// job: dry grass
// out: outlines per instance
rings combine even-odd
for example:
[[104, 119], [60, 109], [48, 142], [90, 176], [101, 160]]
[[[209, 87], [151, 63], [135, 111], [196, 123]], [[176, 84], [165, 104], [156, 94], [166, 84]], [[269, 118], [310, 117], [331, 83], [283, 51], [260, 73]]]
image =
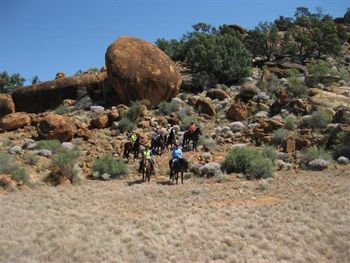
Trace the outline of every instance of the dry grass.
[[187, 179], [184, 185], [166, 185], [166, 177], [159, 176], [150, 183], [132, 184], [138, 177], [128, 180], [105, 182], [88, 181], [82, 185], [55, 188], [43, 186], [21, 193], [14, 193], [0, 196], [0, 262], [191, 262], [195, 261], [236, 262], [350, 262], [350, 173], [345, 171], [336, 170], [320, 174], [316, 172], [285, 173], [263, 181], [245, 181], [233, 177], [218, 184], [216, 179]]

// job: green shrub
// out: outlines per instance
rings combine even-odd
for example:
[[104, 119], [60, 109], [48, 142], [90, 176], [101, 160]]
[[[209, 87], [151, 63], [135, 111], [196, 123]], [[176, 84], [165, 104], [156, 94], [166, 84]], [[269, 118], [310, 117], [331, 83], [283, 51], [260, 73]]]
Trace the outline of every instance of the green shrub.
[[24, 155], [24, 160], [25, 160], [27, 164], [31, 165], [35, 165], [38, 161], [39, 160], [39, 156], [35, 154], [32, 154], [28, 153]]
[[285, 129], [279, 129], [275, 131], [274, 130], [272, 137], [272, 141], [271, 139], [272, 144], [276, 145], [277, 146], [282, 145], [286, 140], [288, 136], [288, 131]]
[[192, 108], [190, 106], [186, 105], [185, 106], [180, 108], [179, 113], [179, 117], [182, 119], [188, 116], [191, 116], [192, 112]]
[[268, 159], [272, 162], [273, 162], [277, 159], [278, 155], [276, 149], [274, 147], [270, 146], [266, 146], [262, 149], [262, 153], [261, 151], [262, 156]]
[[[273, 162], [269, 159], [263, 156], [263, 153], [256, 148], [246, 147], [240, 147], [232, 150], [229, 153], [226, 157], [224, 162], [222, 165], [223, 169], [228, 173], [237, 172], [246, 174], [247, 179], [255, 179], [271, 177], [274, 171]], [[265, 156], [267, 151], [271, 154], [271, 150], [265, 151]], [[273, 155], [268, 157], [273, 158]]]
[[19, 169], [15, 169], [11, 174], [11, 178], [17, 182], [22, 182], [27, 185], [30, 184], [30, 178], [26, 169], [24, 168], [17, 168]]
[[77, 161], [80, 155], [80, 151], [76, 146], [74, 149], [70, 150], [66, 149], [62, 149], [62, 150], [54, 154], [52, 157], [50, 169], [51, 169], [52, 175], [60, 175], [65, 176], [72, 182], [75, 176], [74, 170], [73, 168]]
[[211, 150], [215, 150], [217, 146], [217, 143], [211, 138], [206, 137], [208, 136], [202, 136], [204, 135], [200, 136], [198, 143], [198, 145], [202, 145], [203, 147]]
[[92, 170], [95, 172], [99, 172], [100, 175], [107, 173], [111, 175], [111, 178], [122, 178], [127, 176], [128, 172], [128, 168], [126, 164], [125, 164], [123, 160], [116, 159], [110, 154], [105, 154], [107, 155], [100, 156], [96, 159], [95, 159], [93, 163]]
[[344, 69], [340, 69], [338, 74], [342, 80], [347, 81], [345, 82], [349, 82], [350, 80], [350, 74], [348, 70]]
[[296, 97], [302, 97], [306, 96], [307, 91], [307, 87], [304, 85], [302, 80], [297, 76], [292, 76], [288, 78], [289, 87], [288, 85], [287, 91], [293, 96]]
[[316, 76], [332, 75], [336, 75], [336, 73], [326, 61], [320, 60], [311, 59], [306, 65], [307, 68], [310, 74]]
[[179, 110], [179, 103], [176, 101], [172, 101], [170, 102], [162, 102], [159, 104], [159, 108], [158, 110], [160, 114], [164, 115], [168, 115]]
[[311, 117], [308, 121], [308, 125], [310, 128], [319, 129], [325, 128], [331, 121], [332, 118], [330, 114], [323, 110], [316, 110], [318, 111], [314, 111], [311, 115]]
[[277, 76], [274, 75], [273, 74], [267, 84], [266, 89], [268, 94], [271, 95], [275, 94], [279, 88], [280, 81], [279, 80]]
[[66, 114], [72, 111], [71, 107], [70, 107], [66, 105], [60, 105], [59, 107], [55, 109], [55, 114], [61, 115]]
[[62, 147], [60, 141], [56, 140], [40, 140], [42, 141], [38, 141], [36, 148], [41, 149], [45, 149], [49, 150], [54, 154], [61, 151], [62, 149]]
[[252, 160], [247, 168], [246, 175], [248, 180], [253, 179], [267, 178], [272, 176], [273, 174], [274, 168], [273, 163], [269, 159], [258, 156], [258, 157]]
[[141, 104], [142, 103], [137, 101], [132, 104], [133, 105], [129, 107], [127, 111], [123, 113], [122, 117], [125, 118], [126, 118], [134, 122], [139, 118], [141, 114], [144, 109], [145, 106]]
[[26, 169], [20, 166], [13, 157], [6, 153], [0, 153], [0, 174], [6, 174], [11, 175], [12, 179], [18, 182], [22, 181], [25, 184], [30, 184], [30, 178], [28, 174]]
[[135, 123], [131, 120], [130, 120], [127, 118], [122, 118], [118, 123], [118, 129], [122, 132], [130, 132], [136, 129], [136, 123]]
[[324, 149], [325, 148], [320, 148], [314, 145], [307, 148], [303, 151], [302, 152], [302, 162], [306, 164], [313, 160], [318, 159], [331, 160], [332, 158], [331, 154]]
[[289, 117], [288, 115], [285, 119], [285, 125], [284, 125], [286, 129], [291, 130], [292, 130], [296, 129], [297, 125], [297, 118], [295, 116], [291, 115]]

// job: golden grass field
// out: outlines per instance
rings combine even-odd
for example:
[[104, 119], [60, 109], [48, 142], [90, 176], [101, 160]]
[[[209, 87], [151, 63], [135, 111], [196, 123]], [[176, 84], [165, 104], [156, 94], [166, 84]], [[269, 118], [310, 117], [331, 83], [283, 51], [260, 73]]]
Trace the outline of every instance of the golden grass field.
[[169, 185], [166, 176], [153, 177], [150, 183], [138, 183], [138, 177], [134, 176], [130, 179], [104, 182], [100, 181], [86, 181], [79, 185], [54, 187], [43, 185], [37, 186], [24, 192], [15, 192], [0, 196], [0, 262], [350, 262], [350, 172], [346, 169], [337, 169], [320, 173], [307, 171], [277, 173], [274, 178], [257, 181], [246, 181], [233, 175], [220, 178], [187, 178], [184, 185]]

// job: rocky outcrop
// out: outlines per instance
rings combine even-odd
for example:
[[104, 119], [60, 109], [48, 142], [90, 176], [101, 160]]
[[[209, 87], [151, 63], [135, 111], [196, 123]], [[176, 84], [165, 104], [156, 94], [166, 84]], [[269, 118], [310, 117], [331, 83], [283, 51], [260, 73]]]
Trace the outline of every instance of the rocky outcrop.
[[99, 89], [103, 82], [107, 76], [106, 72], [95, 74], [85, 74], [78, 76], [59, 78], [53, 81], [49, 81], [36, 84], [29, 86], [19, 88], [12, 94], [12, 98], [16, 107], [16, 111], [19, 111], [35, 113], [43, 112], [49, 109], [53, 109], [57, 107], [66, 99], [77, 99], [78, 95], [78, 87], [86, 87], [91, 90]]
[[338, 82], [340, 79], [340, 77], [338, 76], [324, 75], [326, 76], [317, 76], [309, 75], [305, 77], [305, 84], [309, 87], [314, 87], [319, 83], [321, 83], [327, 86], [334, 82]]
[[5, 116], [0, 119], [0, 128], [6, 131], [16, 130], [17, 129], [22, 128], [30, 124], [31, 123], [31, 119], [29, 115], [23, 112], [14, 112], [16, 113], [11, 113]]
[[156, 106], [161, 102], [170, 99], [179, 93], [181, 82], [181, 75], [176, 65], [165, 53], [155, 46], [147, 42], [137, 38], [129, 37], [120, 37], [108, 47], [105, 57], [108, 75], [108, 78], [117, 95], [117, 97], [120, 103], [129, 104], [134, 101], [146, 99], [150, 101], [151, 105]]
[[216, 114], [216, 113], [215, 109], [213, 105], [209, 99], [201, 98], [199, 98], [196, 103], [195, 106], [196, 109], [201, 113], [206, 114], [210, 116], [215, 116]]
[[59, 115], [50, 114], [44, 117], [43, 117], [38, 126], [37, 129], [39, 136], [44, 139], [56, 139], [62, 142], [68, 141], [72, 139], [75, 134], [77, 133], [77, 129], [73, 121], [63, 116]]
[[231, 121], [240, 121], [245, 120], [248, 116], [248, 110], [246, 104], [240, 101], [234, 103], [233, 102], [227, 112], [227, 118]]
[[105, 115], [100, 115], [92, 119], [90, 124], [92, 128], [102, 129], [108, 127], [109, 121], [108, 115], [104, 114]]
[[350, 98], [342, 95], [338, 95], [332, 92], [325, 91], [318, 89], [312, 88], [314, 89], [310, 89], [311, 96], [312, 95], [313, 95], [310, 99], [309, 103], [314, 106], [318, 106], [333, 109], [340, 107], [347, 107], [350, 103]]
[[13, 101], [10, 95], [4, 94], [0, 94], [0, 117], [4, 116], [11, 113], [15, 112], [15, 106]]
[[245, 102], [247, 102], [252, 99], [255, 95], [257, 95], [259, 90], [254, 84], [250, 83], [245, 83], [241, 88], [239, 93], [236, 98], [237, 100], [241, 100]]

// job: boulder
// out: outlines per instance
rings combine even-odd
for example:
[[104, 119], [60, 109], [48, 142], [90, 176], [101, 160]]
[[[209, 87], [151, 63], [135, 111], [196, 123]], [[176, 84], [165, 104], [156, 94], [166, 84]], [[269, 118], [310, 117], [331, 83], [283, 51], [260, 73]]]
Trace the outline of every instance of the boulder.
[[0, 176], [0, 187], [3, 187], [9, 189], [15, 189], [17, 186], [17, 184], [15, 180], [11, 179], [11, 177], [12, 176], [3, 174], [1, 175]]
[[120, 37], [108, 47], [105, 57], [109, 81], [114, 89], [121, 103], [129, 104], [135, 101], [148, 99], [153, 107], [157, 105], [162, 101], [169, 100], [178, 94], [181, 84], [181, 75], [175, 63], [162, 51], [157, 47], [147, 42], [137, 38], [131, 37]]
[[105, 115], [100, 115], [92, 119], [90, 123], [91, 127], [99, 129], [102, 129], [108, 127], [109, 121], [108, 115], [103, 114]]
[[224, 99], [230, 98], [229, 94], [225, 91], [221, 89], [211, 89], [207, 92], [206, 96], [214, 100], [215, 99], [217, 99], [221, 101], [222, 100], [226, 100]]
[[203, 98], [199, 98], [196, 103], [195, 106], [195, 107], [200, 113], [209, 115], [210, 116], [215, 116], [216, 114], [215, 108], [214, 107], [211, 101], [211, 100]]
[[239, 102], [232, 103], [230, 107], [227, 112], [227, 118], [232, 121], [240, 121], [245, 120], [248, 116], [248, 111], [247, 107], [244, 102], [238, 101]]
[[317, 171], [321, 171], [327, 168], [330, 163], [329, 161], [328, 161], [320, 158], [318, 159], [313, 160], [309, 162], [307, 163], [309, 164], [307, 164], [310, 169], [313, 170]]
[[75, 134], [77, 133], [77, 129], [74, 122], [67, 118], [63, 116], [59, 115], [50, 114], [44, 117], [43, 117], [38, 126], [37, 129], [39, 136], [44, 139], [56, 139], [62, 142], [68, 141], [72, 139]]
[[119, 121], [121, 117], [117, 108], [115, 108], [111, 110], [108, 114], [109, 123], [116, 122], [114, 121]]
[[4, 94], [0, 94], [0, 117], [4, 116], [8, 114], [16, 112], [15, 111], [15, 106], [13, 101], [10, 95]]
[[349, 164], [349, 159], [347, 157], [341, 156], [337, 159], [337, 162], [340, 164], [346, 165]]
[[257, 95], [259, 90], [254, 84], [250, 83], [245, 83], [241, 88], [239, 93], [237, 97], [239, 99], [244, 100], [242, 101], [247, 102], [252, 99], [253, 99], [253, 97]]
[[311, 95], [313, 95], [310, 99], [309, 103], [313, 106], [335, 109], [342, 106], [343, 107], [347, 107], [350, 103], [350, 98], [342, 95], [335, 94], [335, 93], [317, 89], [314, 88], [310, 90]]
[[27, 113], [21, 112], [14, 112], [16, 113], [12, 113], [5, 116], [0, 119], [0, 128], [7, 131], [15, 130], [21, 128], [22, 128], [30, 124], [31, 123], [31, 119], [29, 115]]

